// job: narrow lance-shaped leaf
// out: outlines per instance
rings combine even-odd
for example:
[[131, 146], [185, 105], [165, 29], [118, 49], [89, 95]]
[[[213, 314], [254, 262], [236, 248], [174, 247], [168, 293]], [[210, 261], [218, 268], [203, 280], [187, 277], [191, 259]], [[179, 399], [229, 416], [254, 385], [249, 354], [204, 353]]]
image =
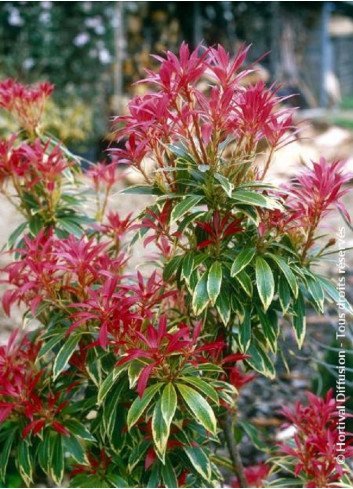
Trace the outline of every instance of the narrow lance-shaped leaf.
[[210, 481], [212, 471], [211, 470], [211, 464], [209, 459], [206, 455], [204, 451], [199, 447], [185, 447], [184, 450], [190, 461], [197, 472], [205, 479]]
[[117, 407], [122, 393], [126, 386], [125, 382], [121, 382], [110, 395], [106, 398], [103, 409], [103, 423], [108, 437], [110, 440], [113, 436], [116, 422], [116, 417]]
[[51, 476], [59, 487], [64, 474], [64, 459], [63, 442], [63, 438], [61, 434], [56, 434], [56, 436], [51, 439], [51, 462], [50, 466], [51, 470]]
[[278, 209], [282, 211], [283, 207], [276, 199], [265, 196], [256, 192], [249, 191], [243, 190], [235, 190], [232, 194], [232, 199], [239, 202], [256, 206], [269, 209]]
[[2, 447], [2, 452], [0, 456], [0, 480], [4, 481], [9, 457], [14, 439], [16, 434], [15, 430], [11, 431], [13, 432], [10, 432], [5, 441]]
[[194, 291], [192, 304], [195, 315], [200, 315], [207, 306], [209, 302], [209, 298], [207, 290], [207, 272], [204, 272], [202, 276], [199, 280]]
[[194, 256], [192, 253], [188, 253], [183, 260], [182, 269], [182, 275], [185, 279], [188, 283], [192, 272], [194, 268]]
[[298, 294], [298, 282], [294, 274], [284, 259], [269, 252], [268, 256], [275, 262], [282, 272], [286, 279], [293, 293], [295, 298], [297, 298]]
[[164, 418], [162, 414], [161, 405], [161, 400], [160, 398], [155, 407], [152, 418], [152, 431], [153, 439], [157, 453], [163, 464], [165, 460], [165, 454], [168, 440], [170, 431], [170, 424], [168, 425]]
[[65, 448], [76, 461], [80, 464], [87, 464], [86, 453], [85, 455], [85, 450], [78, 440], [78, 439], [72, 436], [68, 437], [65, 437], [64, 441], [65, 445]]
[[188, 211], [198, 204], [202, 198], [202, 196], [186, 196], [185, 198], [174, 207], [171, 213], [171, 222], [174, 222], [181, 217]]
[[176, 488], [178, 487], [178, 483], [174, 469], [169, 459], [165, 460], [165, 464], [161, 466], [161, 474], [163, 478], [164, 483], [167, 488]]
[[242, 352], [246, 352], [250, 344], [251, 340], [251, 315], [248, 309], [245, 309], [244, 318], [242, 322], [239, 326], [239, 341], [240, 347]]
[[232, 191], [234, 190], [234, 184], [231, 183], [227, 178], [222, 175], [216, 172], [214, 176], [216, 180], [218, 180], [224, 190], [228, 196], [229, 197], [233, 196], [232, 195]]
[[197, 377], [193, 377], [189, 376], [191, 377], [180, 377], [180, 379], [201, 391], [202, 393], [211, 399], [217, 404], [219, 403], [219, 398], [217, 392], [210, 384], [203, 380]]
[[96, 440], [94, 436], [90, 433], [83, 423], [82, 423], [75, 419], [70, 419], [65, 422], [65, 426], [69, 431], [69, 432], [78, 437], [84, 440], [95, 442]]
[[263, 302], [264, 310], [266, 311], [271, 303], [273, 299], [275, 287], [274, 278], [270, 267], [266, 261], [261, 257], [258, 256], [256, 259], [256, 281], [257, 287], [262, 304]]
[[316, 275], [316, 278], [320, 283], [322, 287], [325, 291], [328, 297], [329, 297], [336, 303], [338, 302], [343, 304], [348, 314], [353, 314], [353, 306], [345, 299], [342, 300], [341, 294], [340, 293], [330, 280], [320, 275]]
[[298, 298], [293, 304], [293, 325], [297, 341], [299, 348], [301, 348], [305, 337], [306, 330], [306, 326], [305, 305], [304, 298], [301, 292], [299, 290]]
[[102, 403], [108, 393], [114, 385], [116, 380], [117, 380], [121, 373], [128, 368], [128, 364], [127, 363], [116, 367], [110, 372], [106, 378], [102, 383], [99, 389], [97, 399], [97, 403], [100, 404]]
[[205, 429], [213, 433], [216, 433], [217, 424], [214, 412], [206, 400], [196, 391], [194, 389], [183, 384], [178, 383], [177, 386], [185, 402], [196, 419], [201, 422]]
[[231, 276], [235, 276], [249, 264], [253, 258], [255, 254], [255, 249], [253, 248], [246, 248], [240, 252], [235, 259], [232, 265], [231, 270]]
[[245, 270], [243, 270], [236, 274], [235, 279], [238, 281], [242, 288], [249, 297], [252, 297], [253, 293], [253, 286], [252, 281], [250, 277]]
[[221, 289], [222, 279], [222, 266], [220, 262], [216, 261], [212, 265], [209, 271], [207, 281], [207, 291], [212, 305], [214, 305], [217, 298], [219, 294]]
[[55, 380], [61, 372], [66, 368], [67, 364], [71, 357], [80, 339], [80, 335], [71, 335], [67, 340], [61, 348], [56, 357], [54, 362], [53, 371], [53, 376]]
[[33, 462], [31, 458], [30, 452], [30, 448], [29, 444], [26, 440], [22, 440], [19, 445], [17, 455], [18, 468], [21, 476], [28, 487], [33, 480]]
[[279, 290], [279, 298], [280, 304], [282, 308], [283, 314], [286, 314], [288, 310], [290, 304], [291, 298], [290, 291], [288, 283], [284, 277], [285, 276], [281, 276], [279, 279], [279, 286], [278, 284]]
[[216, 307], [219, 315], [223, 323], [223, 324], [227, 325], [230, 319], [231, 309], [229, 297], [231, 292], [226, 290], [223, 293], [218, 296], [216, 303]]
[[132, 426], [136, 423], [148, 406], [154, 396], [162, 386], [161, 382], [148, 387], [144, 392], [142, 399], [138, 396], [134, 401], [129, 410], [127, 417], [127, 421], [128, 429], [130, 430]]
[[162, 394], [161, 401], [161, 412], [164, 419], [168, 426], [170, 426], [176, 410], [177, 406], [177, 395], [173, 385], [170, 381], [165, 387]]
[[306, 279], [308, 287], [308, 290], [313, 300], [315, 305], [319, 312], [323, 313], [324, 311], [324, 301], [325, 295], [321, 285], [319, 281], [317, 281], [314, 277], [308, 276]]

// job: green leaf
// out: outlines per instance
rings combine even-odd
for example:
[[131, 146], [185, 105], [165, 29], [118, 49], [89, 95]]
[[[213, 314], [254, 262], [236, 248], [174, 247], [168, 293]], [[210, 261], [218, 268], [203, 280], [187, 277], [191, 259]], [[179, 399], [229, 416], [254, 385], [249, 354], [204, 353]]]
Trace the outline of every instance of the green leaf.
[[163, 479], [164, 483], [167, 488], [176, 488], [178, 487], [178, 483], [174, 469], [169, 459], [166, 459], [165, 464], [161, 466], [161, 475]]
[[194, 389], [183, 384], [178, 383], [177, 386], [185, 402], [194, 416], [204, 427], [207, 430], [216, 435], [217, 425], [216, 419], [212, 409], [206, 400], [196, 391]]
[[177, 395], [174, 387], [171, 382], [166, 385], [163, 391], [161, 399], [161, 412], [164, 419], [167, 425], [170, 426], [176, 410], [177, 406]]
[[227, 178], [222, 175], [218, 173], [216, 173], [215, 172], [214, 177], [221, 185], [228, 197], [231, 197], [232, 195], [232, 191], [234, 190], [234, 186]]
[[291, 298], [289, 286], [287, 281], [284, 276], [280, 276], [279, 281], [279, 299], [282, 309], [284, 315], [287, 311], [289, 307], [291, 300]]
[[271, 209], [283, 209], [279, 202], [274, 199], [255, 192], [243, 190], [235, 190], [232, 194], [233, 200], [243, 203], [264, 208]]
[[298, 298], [293, 304], [293, 326], [295, 333], [296, 338], [299, 348], [301, 348], [305, 337], [306, 329], [305, 303], [302, 293], [299, 290]]
[[248, 309], [245, 309], [245, 311], [244, 318], [242, 322], [239, 326], [239, 342], [241, 350], [244, 354], [246, 352], [250, 344], [251, 340], [251, 315]]
[[196, 446], [197, 447], [184, 447], [184, 450], [190, 461], [195, 469], [202, 477], [208, 481], [211, 479], [212, 472], [211, 468], [211, 464], [209, 459], [201, 448]]
[[48, 341], [44, 342], [44, 343], [39, 352], [37, 358], [40, 359], [43, 357], [56, 346], [59, 342], [65, 338], [65, 334], [68, 330], [63, 328], [61, 331], [53, 335]]
[[144, 458], [147, 451], [150, 446], [150, 441], [148, 440], [144, 440], [132, 447], [128, 461], [128, 472], [132, 473], [132, 472], [137, 464]]
[[275, 368], [271, 359], [264, 349], [259, 343], [255, 344], [254, 340], [250, 345], [247, 352], [250, 356], [250, 358], [247, 358], [246, 361], [253, 369], [271, 379], [274, 379], [276, 376]]
[[31, 456], [31, 451], [29, 443], [25, 440], [21, 440], [18, 446], [17, 457], [17, 464], [20, 474], [22, 478], [28, 487], [33, 481], [33, 470], [32, 472], [33, 462]]
[[259, 450], [267, 452], [269, 449], [268, 445], [261, 440], [260, 441], [258, 429], [250, 423], [242, 420], [243, 421], [238, 421], [238, 422], [242, 429], [243, 429], [250, 439], [253, 445]]
[[241, 270], [234, 278], [238, 281], [242, 288], [249, 297], [252, 297], [253, 293], [253, 286], [251, 278], [249, 276], [245, 270]]
[[170, 222], [172, 223], [179, 219], [181, 217], [187, 212], [198, 204], [202, 198], [202, 196], [186, 196], [186, 197], [174, 207], [171, 213]]
[[119, 192], [119, 193], [123, 194], [154, 195], [163, 195], [163, 192], [157, 187], [145, 185], [135, 185], [124, 189]]
[[152, 418], [152, 431], [153, 439], [156, 449], [158, 455], [163, 464], [165, 460], [164, 459], [168, 441], [170, 430], [170, 424], [168, 424], [162, 414], [161, 405], [161, 399], [159, 399], [155, 406]]
[[241, 212], [249, 219], [250, 223], [252, 223], [257, 227], [259, 224], [261, 219], [260, 218], [259, 213], [257, 208], [249, 205], [243, 204], [237, 204], [234, 208], [239, 211]]
[[282, 258], [271, 253], [267, 253], [267, 257], [268, 255], [278, 266], [282, 272], [286, 279], [293, 293], [295, 298], [297, 298], [298, 294], [298, 283], [296, 278], [292, 271], [283, 258]]
[[208, 295], [211, 301], [211, 304], [214, 305], [217, 298], [219, 294], [221, 289], [222, 279], [222, 267], [221, 262], [215, 261], [212, 265], [209, 271], [207, 281], [207, 289]]
[[51, 438], [51, 461], [50, 465], [52, 478], [59, 487], [64, 474], [64, 455], [62, 439], [62, 435], [56, 432], [56, 435]]
[[268, 311], [265, 315], [262, 310], [258, 309], [257, 311], [263, 330], [266, 340], [272, 351], [276, 354], [277, 348], [277, 340], [279, 335], [278, 318], [276, 312], [273, 310]]
[[219, 315], [224, 325], [227, 325], [230, 319], [231, 310], [230, 305], [229, 294], [228, 296], [226, 289], [223, 293], [218, 296], [216, 303], [216, 307]]
[[178, 157], [185, 159], [189, 158], [189, 153], [187, 149], [183, 144], [179, 143], [177, 144], [172, 144], [168, 145], [168, 149], [172, 152], [172, 154]]
[[75, 221], [68, 218], [60, 218], [58, 219], [57, 220], [58, 224], [60, 224], [61, 228], [62, 228], [70, 234], [71, 234], [79, 238], [83, 235], [84, 231], [82, 227], [75, 222]]
[[234, 261], [231, 268], [231, 276], [235, 276], [251, 262], [255, 254], [255, 249], [253, 248], [246, 248], [240, 252]]
[[71, 434], [72, 434], [84, 440], [94, 442], [96, 441], [95, 437], [90, 433], [83, 423], [73, 419], [72, 419], [65, 421], [65, 426]]
[[64, 438], [64, 442], [66, 451], [75, 459], [77, 463], [85, 465], [88, 463], [85, 455], [85, 451], [81, 444], [80, 443], [75, 437], [72, 436], [68, 437], [68, 436]]
[[329, 279], [326, 278], [320, 275], [316, 275], [316, 279], [319, 280], [320, 283], [328, 296], [336, 303], [338, 303], [343, 304], [348, 314], [353, 314], [353, 308], [351, 304], [346, 300], [342, 300], [340, 296], [340, 294], [336, 288]]
[[70, 336], [66, 341], [59, 351], [55, 359], [53, 367], [53, 375], [54, 381], [58, 377], [60, 373], [64, 370], [74, 351], [82, 335], [76, 334]]
[[26, 221], [18, 226], [10, 235], [7, 242], [7, 248], [10, 249], [15, 245], [17, 240], [22, 234], [27, 227], [28, 226], [28, 222]]
[[101, 385], [98, 392], [97, 401], [98, 405], [100, 405], [103, 401], [112, 387], [113, 387], [116, 381], [122, 372], [128, 368], [128, 364], [126, 363], [117, 367], [116, 367], [110, 372]]
[[106, 397], [103, 408], [103, 422], [108, 439], [111, 440], [113, 436], [116, 422], [116, 413], [118, 404], [122, 393], [126, 386], [125, 382], [123, 381]]
[[181, 222], [178, 225], [178, 231], [181, 233], [185, 232], [184, 231], [189, 225], [190, 224], [201, 216], [204, 215], [204, 211], [193, 211], [193, 212], [183, 218]]
[[275, 287], [274, 278], [270, 267], [266, 261], [261, 257], [258, 256], [256, 259], [256, 279], [257, 287], [261, 301], [263, 304], [265, 312], [271, 303], [274, 295], [274, 291]]
[[129, 431], [133, 425], [137, 422], [142, 415], [157, 392], [159, 391], [163, 384], [160, 382], [148, 387], [144, 392], [142, 398], [138, 397], [135, 399], [129, 410], [127, 417], [127, 422]]
[[36, 236], [39, 232], [45, 225], [45, 224], [40, 214], [37, 213], [32, 216], [29, 222], [29, 228], [32, 234], [32, 235]]
[[308, 290], [314, 303], [314, 304], [319, 312], [323, 313], [324, 311], [324, 299], [325, 297], [323, 289], [319, 281], [317, 280], [312, 276], [307, 276], [306, 279]]
[[[191, 377], [180, 377], [180, 380], [182, 380], [186, 382], [199, 390], [205, 395], [211, 399], [217, 404], [219, 403], [219, 398], [217, 392], [210, 384], [203, 380], [197, 377], [193, 377], [189, 376]], [[202, 368], [201, 365], [200, 368]]]
[[179, 255], [172, 258], [169, 262], [165, 264], [163, 272], [163, 279], [166, 281], [170, 280], [171, 277], [177, 272], [182, 261], [183, 257]]
[[141, 370], [146, 366], [138, 360], [129, 363], [128, 370], [129, 388], [132, 389], [136, 386], [137, 383], [141, 373]]
[[128, 488], [129, 486], [128, 482], [120, 476], [116, 474], [110, 474], [110, 473], [105, 475], [106, 477], [112, 485], [112, 487], [119, 488]]
[[204, 272], [202, 276], [199, 280], [194, 291], [192, 303], [193, 309], [195, 315], [200, 315], [204, 310], [207, 306], [209, 302], [209, 297], [207, 291], [207, 272]]
[[11, 430], [8, 434], [2, 447], [2, 451], [0, 457], [0, 480], [5, 481], [6, 470], [13, 442], [16, 434], [16, 430]]
[[42, 435], [42, 440], [38, 447], [38, 461], [40, 466], [44, 472], [48, 475], [49, 475], [50, 467], [50, 436], [51, 430], [49, 429], [44, 429]]
[[191, 252], [186, 254], [183, 260], [182, 269], [182, 277], [188, 282], [189, 282], [191, 274], [194, 269], [195, 265], [194, 254]]
[[159, 465], [157, 464], [153, 464], [153, 465], [150, 472], [151, 472], [149, 479], [148, 478], [147, 488], [155, 488], [159, 487], [160, 474], [159, 471]]
[[91, 379], [97, 388], [101, 387], [102, 381], [102, 369], [101, 360], [99, 357], [99, 352], [97, 351], [97, 347], [93, 347], [88, 350], [86, 360], [86, 369]]
[[84, 489], [90, 488], [94, 489], [103, 488], [108, 488], [112, 487], [110, 483], [105, 479], [102, 479], [101, 475], [83, 473], [75, 476], [70, 479], [70, 487], [73, 488], [75, 487], [80, 488], [86, 488]]

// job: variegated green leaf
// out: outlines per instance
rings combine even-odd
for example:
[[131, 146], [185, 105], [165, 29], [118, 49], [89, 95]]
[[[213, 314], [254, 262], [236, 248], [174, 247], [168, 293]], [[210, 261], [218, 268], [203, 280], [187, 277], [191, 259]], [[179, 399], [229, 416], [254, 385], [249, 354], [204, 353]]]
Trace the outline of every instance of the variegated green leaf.
[[199, 422], [203, 425], [205, 429], [215, 434], [217, 429], [217, 424], [216, 420], [215, 415], [211, 407], [205, 399], [194, 389], [183, 384], [178, 383], [177, 387], [181, 394], [186, 404], [189, 408], [192, 413]]
[[273, 299], [275, 287], [274, 278], [270, 267], [266, 261], [262, 257], [258, 256], [256, 259], [256, 281], [257, 287], [262, 304], [263, 302], [264, 310], [266, 311], [271, 303]]

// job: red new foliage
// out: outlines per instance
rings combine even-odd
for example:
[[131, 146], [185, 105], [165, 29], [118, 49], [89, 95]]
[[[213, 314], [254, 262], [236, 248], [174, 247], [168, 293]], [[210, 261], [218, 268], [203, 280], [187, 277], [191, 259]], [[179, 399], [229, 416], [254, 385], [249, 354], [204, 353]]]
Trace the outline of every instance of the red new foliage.
[[[140, 372], [137, 388], [138, 394], [142, 397], [149, 378], [155, 369], [158, 378], [158, 368], [172, 380], [177, 377], [183, 366], [188, 362], [194, 365], [207, 361], [202, 353], [214, 350], [218, 350], [224, 346], [224, 342], [220, 341], [205, 344], [197, 347], [202, 324], [199, 321], [194, 327], [193, 333], [185, 323], [180, 323], [174, 333], [168, 332], [167, 325], [167, 319], [164, 315], [159, 319], [158, 328], [154, 328], [150, 323], [144, 332], [135, 331], [135, 337], [131, 339], [126, 339], [122, 344], [127, 355], [118, 362], [119, 366], [135, 359], [145, 359], [148, 363]], [[171, 357], [180, 359], [171, 371], [170, 361], [168, 361]]]
[[7, 290], [3, 296], [3, 305], [6, 313], [10, 314], [11, 305], [16, 302], [29, 305], [34, 316], [40, 302], [45, 301], [59, 307], [65, 305], [60, 302], [58, 294], [63, 293], [67, 295], [67, 302], [71, 302], [69, 297], [82, 298], [89, 294], [88, 288], [94, 283], [104, 283], [108, 274], [116, 274], [121, 271], [126, 259], [123, 254], [112, 259], [106, 249], [109, 243], [97, 243], [94, 238], [88, 239], [84, 237], [78, 239], [71, 235], [66, 239], [58, 239], [50, 229], [47, 233], [42, 229], [35, 238], [24, 236], [24, 247], [16, 251], [22, 255], [22, 260], [12, 262], [3, 269], [8, 275], [7, 283], [11, 284], [13, 287]]
[[[59, 486], [69, 463], [72, 487], [95, 486], [201, 487], [218, 486], [222, 476], [215, 463], [234, 468], [233, 488], [246, 481], [249, 487], [261, 487], [270, 474], [268, 465], [261, 464], [240, 470], [232, 439], [241, 389], [255, 378], [254, 372], [274, 377], [281, 318], [290, 318], [300, 347], [304, 337], [305, 300], [321, 304], [326, 293], [326, 281], [310, 269], [311, 260], [321, 255], [310, 254], [319, 222], [334, 206], [350, 219], [342, 201], [350, 175], [343, 173], [343, 163], [320, 160], [285, 188], [277, 189], [263, 181], [275, 151], [292, 140], [298, 131], [293, 127], [293, 110], [283, 107], [278, 87], [261, 82], [248, 86], [242, 83], [253, 67], [243, 67], [249, 47], [242, 46], [232, 59], [222, 46], [208, 48], [200, 44], [193, 52], [183, 42], [178, 55], [168, 51], [164, 57], [154, 56], [160, 66], [140, 82], [153, 86], [153, 92], [136, 96], [129, 104], [129, 114], [115, 119], [116, 138], [120, 143], [111, 162], [96, 163], [89, 168], [90, 192], [74, 192], [80, 161], [41, 133], [40, 120], [45, 102], [54, 88], [47, 82], [32, 88], [10, 80], [0, 83], [0, 106], [16, 117], [22, 130], [0, 143], [0, 189], [26, 220], [12, 233], [7, 247], [15, 259], [3, 269], [8, 287], [2, 298], [5, 312], [9, 315], [14, 305], [26, 306], [26, 318], [39, 323], [36, 332], [18, 339], [15, 332], [6, 346], [0, 347], [0, 421], [6, 457], [15, 457], [20, 474], [29, 487], [38, 467]], [[324, 400], [308, 393], [309, 406], [297, 402], [294, 411], [284, 407], [282, 414], [297, 428], [293, 442], [281, 445], [272, 463], [286, 459], [279, 470], [294, 467], [291, 473], [308, 487], [331, 486], [344, 482], [345, 469], [338, 464], [339, 414], [331, 392]], [[146, 185], [129, 191], [157, 195], [156, 201], [135, 219], [131, 214], [124, 218], [109, 209], [111, 191], [122, 177], [117, 168], [122, 162], [142, 171]], [[133, 229], [147, 246], [151, 242], [158, 251], [155, 270], [146, 273], [126, 271], [129, 250], [124, 238]], [[213, 453], [218, 443], [227, 443], [232, 461]], [[263, 142], [268, 154], [261, 172], [256, 164]], [[90, 205], [81, 205], [94, 192], [96, 205], [95, 220]], [[157, 170], [147, 174], [143, 162], [150, 156]], [[346, 441], [345, 456], [353, 455], [352, 440]], [[235, 432], [251, 434], [240, 421]], [[0, 467], [0, 478], [7, 470]]]
[[99, 162], [88, 170], [86, 174], [92, 181], [94, 187], [97, 192], [100, 190], [101, 185], [105, 185], [110, 188], [118, 181], [120, 177], [117, 172], [117, 162], [115, 161], [109, 163], [106, 161], [102, 161], [104, 162]]
[[65, 158], [59, 145], [54, 146], [50, 141], [44, 144], [38, 139], [31, 144], [23, 142], [16, 146], [17, 135], [15, 134], [9, 140], [0, 142], [0, 182], [2, 183], [6, 178], [19, 179], [18, 181], [28, 190], [38, 182], [44, 182], [47, 191], [52, 193], [59, 184], [60, 178], [63, 171], [74, 164]]
[[31, 130], [37, 127], [41, 118], [44, 108], [45, 101], [52, 93], [54, 89], [54, 86], [48, 82], [43, 82], [39, 83], [34, 87], [24, 85], [12, 79], [9, 79], [0, 83], [0, 107], [11, 113], [18, 121], [21, 127]]
[[[245, 467], [244, 471], [247, 483], [248, 483], [248, 487], [253, 488], [257, 488], [264, 487], [265, 481], [269, 474], [270, 470], [270, 466], [263, 463], [255, 466]], [[231, 487], [236, 488], [240, 488], [241, 486], [239, 483], [237, 477], [233, 478]]]
[[[147, 71], [148, 75], [146, 79], [140, 82], [154, 85], [157, 92], [142, 96], [136, 96], [129, 104], [129, 115], [116, 118], [115, 123], [125, 127], [116, 130], [117, 139], [127, 138], [127, 143], [124, 149], [113, 150], [124, 162], [134, 166], [144, 173], [142, 163], [145, 156], [152, 152], [159, 167], [163, 168], [165, 159], [170, 160], [173, 166], [173, 156], [168, 148], [171, 143], [182, 143], [198, 164], [214, 163], [222, 151], [221, 144], [227, 137], [238, 139], [238, 154], [247, 155], [255, 150], [258, 141], [265, 137], [272, 149], [288, 141], [288, 130], [292, 129], [292, 111], [285, 109], [277, 110], [278, 105], [285, 99], [277, 96], [275, 87], [266, 88], [262, 81], [252, 87], [245, 88], [240, 85], [240, 80], [252, 70], [241, 68], [249, 48], [242, 47], [232, 62], [222, 46], [215, 48], [209, 48], [199, 45], [192, 53], [184, 42], [180, 48], [179, 57], [168, 51], [165, 58], [158, 56], [154, 57], [160, 62], [159, 72]], [[206, 96], [198, 86], [201, 81], [211, 79], [210, 96]], [[165, 178], [173, 185], [166, 173]], [[148, 182], [149, 177], [145, 175]]]
[[[305, 487], [327, 487], [340, 479], [344, 472], [336, 457], [341, 453], [340, 449], [339, 411], [331, 389], [323, 399], [311, 393], [307, 393], [308, 405], [305, 405], [298, 401], [293, 410], [285, 406], [280, 412], [297, 429], [294, 438], [294, 444], [280, 444], [281, 452], [291, 457], [295, 464], [295, 476], [302, 475], [308, 481]], [[346, 433], [347, 437], [344, 448], [345, 458], [353, 457], [353, 439], [350, 434]]]
[[202, 249], [212, 244], [218, 247], [222, 244], [226, 244], [226, 238], [230, 237], [238, 233], [243, 229], [240, 225], [243, 219], [235, 219], [231, 214], [227, 214], [221, 219], [218, 211], [214, 211], [212, 222], [204, 222], [196, 221], [197, 226], [206, 232], [209, 237], [207, 240], [205, 240], [198, 244], [198, 250]]
[[313, 168], [307, 170], [297, 177], [298, 183], [294, 183], [291, 189], [293, 197], [289, 199], [289, 204], [295, 212], [297, 217], [303, 226], [309, 226], [320, 221], [334, 206], [341, 210], [349, 222], [350, 220], [348, 212], [344, 205], [340, 200], [349, 190], [349, 188], [344, 189], [343, 185], [353, 177], [353, 174], [344, 171], [345, 161], [335, 161], [329, 165], [325, 158], [320, 158], [319, 162], [313, 162]]
[[41, 431], [45, 426], [50, 426], [56, 431], [65, 435], [68, 433], [58, 418], [58, 414], [67, 406], [67, 401], [60, 402], [61, 392], [55, 394], [48, 389], [44, 398], [39, 387], [44, 372], [36, 367], [36, 359], [41, 345], [40, 341], [31, 341], [26, 335], [19, 342], [15, 342], [19, 331], [15, 331], [11, 336], [7, 345], [0, 347], [0, 398], [0, 424], [10, 417], [15, 418], [24, 416], [28, 422], [22, 432], [24, 438], [31, 432], [35, 435]]

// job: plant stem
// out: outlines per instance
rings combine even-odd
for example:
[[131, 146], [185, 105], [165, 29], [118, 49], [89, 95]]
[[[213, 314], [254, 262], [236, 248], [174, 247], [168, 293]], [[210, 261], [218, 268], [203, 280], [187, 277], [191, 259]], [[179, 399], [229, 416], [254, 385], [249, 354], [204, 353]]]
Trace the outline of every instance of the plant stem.
[[244, 488], [248, 487], [244, 471], [244, 467], [241, 458], [238, 446], [235, 439], [233, 432], [233, 422], [231, 414], [227, 411], [225, 415], [220, 419], [220, 424], [223, 430], [226, 442], [231, 460], [233, 465], [234, 471], [238, 479], [239, 487]]
[[270, 151], [264, 167], [263, 173], [261, 179], [261, 180], [265, 180], [264, 179], [269, 168], [269, 166], [271, 162], [274, 152], [274, 148], [272, 146]]

